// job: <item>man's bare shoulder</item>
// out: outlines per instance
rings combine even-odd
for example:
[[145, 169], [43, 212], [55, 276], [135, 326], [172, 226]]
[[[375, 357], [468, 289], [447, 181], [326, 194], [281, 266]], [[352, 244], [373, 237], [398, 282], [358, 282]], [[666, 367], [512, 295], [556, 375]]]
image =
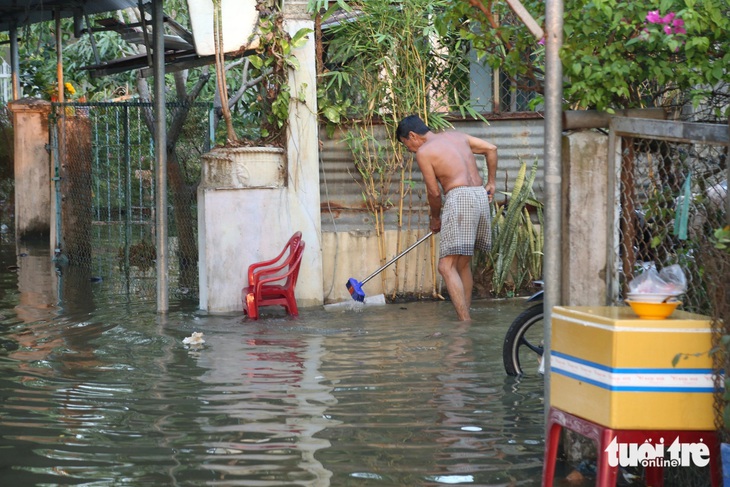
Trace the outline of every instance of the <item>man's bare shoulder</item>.
[[424, 151], [424, 154], [442, 153], [446, 150], [452, 149], [460, 144], [468, 144], [468, 140], [465, 134], [454, 131], [445, 132], [433, 133], [421, 147], [418, 152]]
[[438, 133], [437, 135], [441, 140], [443, 142], [453, 143], [458, 142], [468, 142], [469, 136], [463, 132], [453, 131], [446, 131]]

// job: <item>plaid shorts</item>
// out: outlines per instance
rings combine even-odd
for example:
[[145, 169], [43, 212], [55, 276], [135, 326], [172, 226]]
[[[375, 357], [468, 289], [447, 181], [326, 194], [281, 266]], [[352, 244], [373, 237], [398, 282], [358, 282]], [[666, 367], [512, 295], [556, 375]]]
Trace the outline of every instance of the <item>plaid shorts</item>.
[[491, 218], [487, 190], [482, 186], [462, 186], [453, 188], [446, 194], [441, 216], [442, 223], [440, 234], [440, 256], [455, 255], [473, 255], [475, 248], [486, 252], [491, 249]]

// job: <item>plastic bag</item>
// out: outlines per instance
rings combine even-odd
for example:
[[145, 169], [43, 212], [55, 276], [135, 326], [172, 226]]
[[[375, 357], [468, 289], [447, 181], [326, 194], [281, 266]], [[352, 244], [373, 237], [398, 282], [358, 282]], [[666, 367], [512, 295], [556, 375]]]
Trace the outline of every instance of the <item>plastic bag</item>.
[[629, 291], [632, 293], [673, 294], [683, 294], [686, 290], [686, 277], [680, 266], [676, 264], [667, 267], [658, 272], [654, 267], [650, 268], [632, 280], [629, 284]]

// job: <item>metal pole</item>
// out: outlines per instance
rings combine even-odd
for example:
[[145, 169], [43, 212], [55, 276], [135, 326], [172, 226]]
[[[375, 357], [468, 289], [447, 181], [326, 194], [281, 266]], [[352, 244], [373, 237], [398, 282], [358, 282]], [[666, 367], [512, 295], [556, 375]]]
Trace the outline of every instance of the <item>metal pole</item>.
[[546, 66], [545, 87], [545, 151], [544, 155], [545, 167], [545, 252], [543, 276], [545, 284], [544, 310], [544, 399], [546, 419], [550, 404], [550, 371], [551, 325], [552, 307], [561, 303], [561, 243], [561, 204], [562, 182], [561, 177], [562, 165], [561, 161], [562, 117], [562, 65], [559, 54], [563, 38], [563, 0], [546, 0], [546, 41], [545, 62]]
[[375, 271], [361, 282], [360, 285], [363, 285], [381, 272], [389, 266], [396, 262], [396, 261], [416, 247], [424, 241], [429, 238], [434, 234], [430, 231], [416, 242], [400, 253], [392, 259]]
[[17, 27], [13, 26], [10, 30], [10, 45], [11, 73], [12, 97], [13, 100], [17, 100], [21, 97], [19, 81], [19, 61], [18, 38]]
[[[60, 257], [64, 253], [68, 258], [69, 254], [66, 244], [67, 240], [65, 233], [71, 231], [68, 224], [68, 206], [64, 202], [63, 194], [68, 191], [68, 181], [66, 143], [66, 112], [64, 104], [63, 61], [63, 51], [60, 10], [56, 10], [54, 14], [55, 20], [55, 32], [57, 63], [57, 70], [58, 102], [61, 104], [56, 107], [56, 112], [50, 111], [56, 119], [56, 138], [57, 146], [56, 150], [57, 160], [56, 165], [57, 169], [55, 185], [58, 192], [57, 209], [57, 228], [56, 245], [53, 251], [54, 256]], [[61, 284], [59, 280], [59, 290]]]
[[165, 313], [169, 310], [168, 287], [168, 254], [167, 235], [168, 231], [167, 214], [167, 151], [166, 118], [165, 75], [163, 12], [163, 0], [152, 0], [153, 47], [153, 67], [154, 79], [155, 155], [157, 190], [155, 197], [156, 219], [156, 250], [157, 298], [157, 313]]
[[124, 222], [125, 226], [124, 245], [124, 259], [126, 297], [130, 298], [131, 286], [130, 248], [132, 240], [132, 197], [130, 144], [130, 132], [129, 107], [127, 103], [124, 103], [123, 115], [124, 145], [124, 151], [125, 179], [126, 183], [125, 194], [125, 213]]

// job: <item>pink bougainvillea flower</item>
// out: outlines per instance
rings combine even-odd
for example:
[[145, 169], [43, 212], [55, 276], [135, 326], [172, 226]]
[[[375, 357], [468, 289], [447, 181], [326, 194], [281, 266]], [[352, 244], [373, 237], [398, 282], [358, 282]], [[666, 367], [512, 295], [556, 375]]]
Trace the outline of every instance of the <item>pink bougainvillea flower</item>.
[[670, 24], [674, 19], [676, 15], [674, 12], [669, 12], [668, 14], [661, 18], [661, 23], [666, 24]]
[[658, 10], [654, 10], [656, 11], [649, 11], [646, 17], [646, 21], [650, 23], [660, 23], [662, 19], [660, 15]]
[[[670, 12], [663, 16], [660, 15], [659, 10], [655, 10], [653, 11], [649, 11], [646, 16], [646, 24], [658, 24], [661, 26], [661, 30], [667, 35], [683, 35], [687, 33], [684, 27], [685, 23], [683, 19], [679, 18], [675, 12]], [[650, 35], [651, 29], [645, 27], [644, 35], [640, 37], [647, 39], [645, 36]]]
[[544, 36], [543, 38], [538, 41], [538, 44], [541, 45], [545, 45], [546, 40]]

